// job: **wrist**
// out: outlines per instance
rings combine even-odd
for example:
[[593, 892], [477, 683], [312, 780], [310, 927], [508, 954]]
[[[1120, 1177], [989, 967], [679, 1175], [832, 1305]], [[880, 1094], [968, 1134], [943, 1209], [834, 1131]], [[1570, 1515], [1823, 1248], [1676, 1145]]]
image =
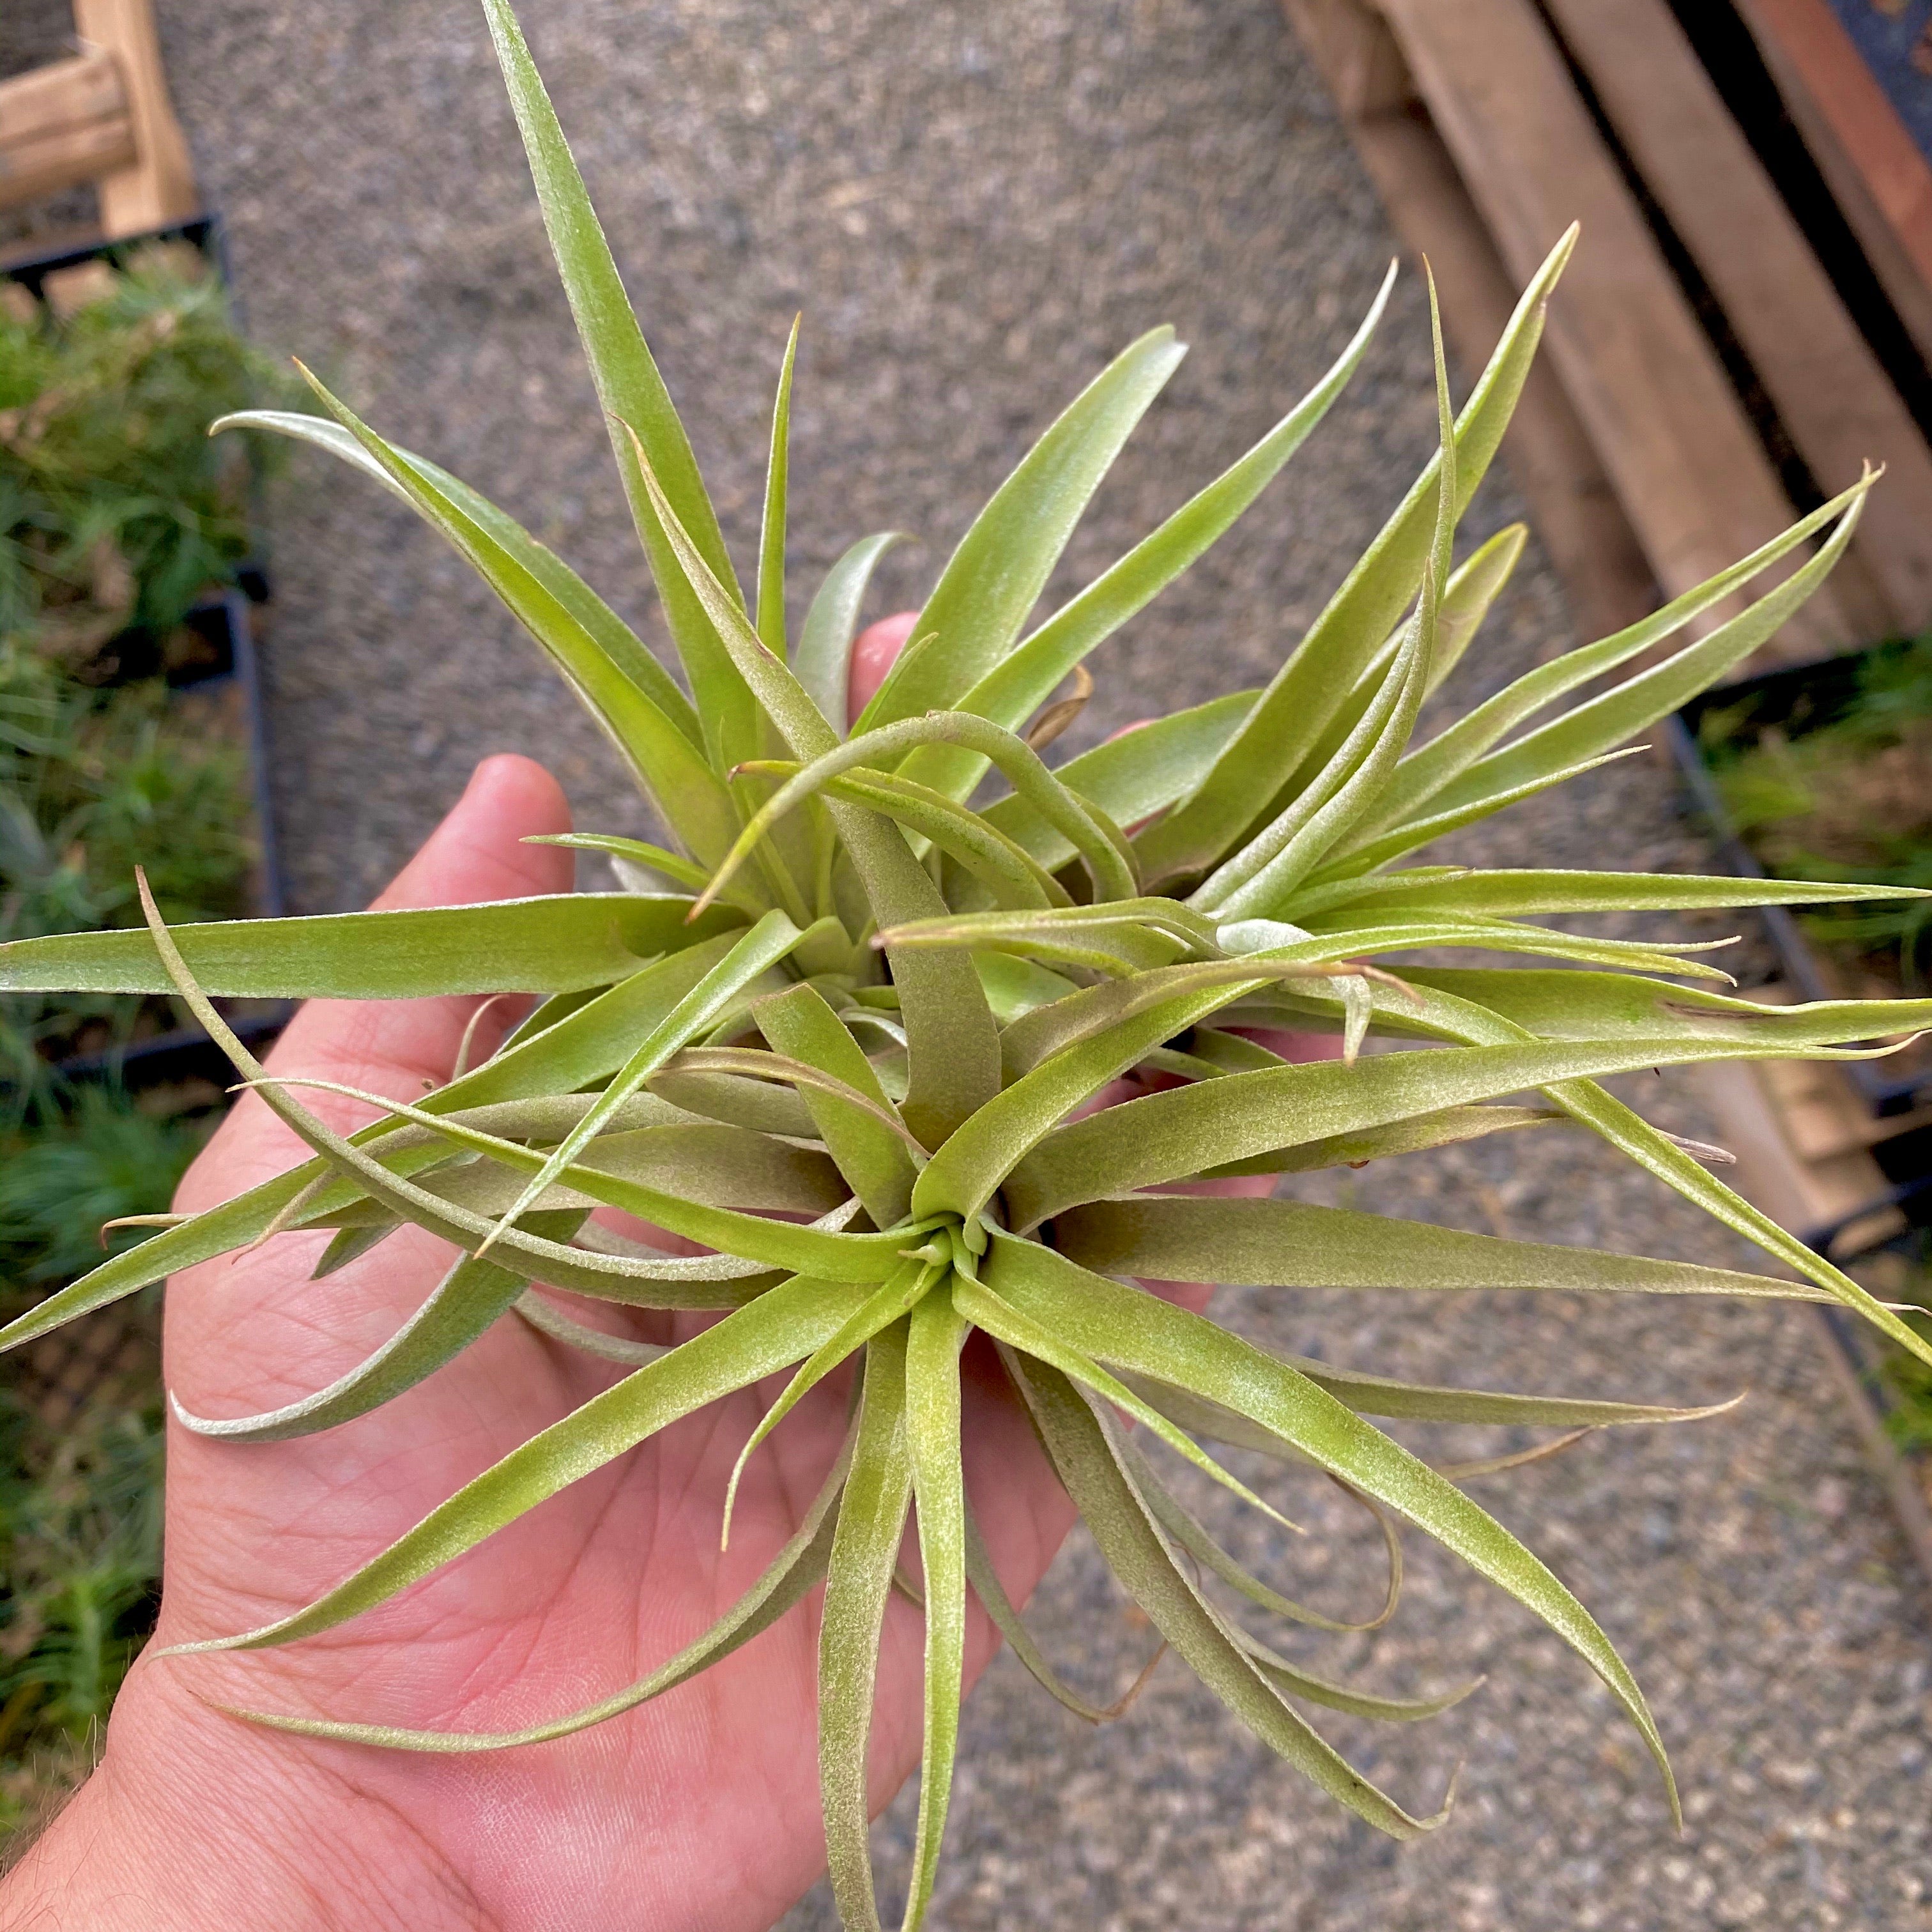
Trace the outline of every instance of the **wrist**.
[[272, 1925], [290, 1932], [438, 1932], [444, 1924], [472, 1928], [481, 1924], [474, 1900], [406, 1817], [370, 1793], [307, 1741], [259, 1729], [208, 1707], [182, 1690], [160, 1660], [130, 1675], [111, 1721], [100, 1764], [0, 1885], [0, 1932], [188, 1932], [216, 1925]]

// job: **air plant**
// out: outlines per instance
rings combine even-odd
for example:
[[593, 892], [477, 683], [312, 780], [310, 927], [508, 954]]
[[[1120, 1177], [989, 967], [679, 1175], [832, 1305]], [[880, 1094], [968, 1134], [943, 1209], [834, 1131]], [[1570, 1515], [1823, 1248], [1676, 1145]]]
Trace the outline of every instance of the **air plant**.
[[[328, 1629], [383, 1600], [680, 1416], [788, 1368], [796, 1371], [745, 1454], [809, 1388], [856, 1368], [850, 1430], [796, 1534], [704, 1636], [643, 1681], [586, 1711], [490, 1738], [328, 1719], [272, 1718], [291, 1730], [424, 1752], [552, 1738], [640, 1703], [726, 1655], [824, 1583], [819, 1690], [825, 1824], [833, 1887], [854, 1926], [877, 1925], [862, 1771], [886, 1601], [896, 1578], [922, 1603], [926, 1726], [908, 1927], [926, 1913], [946, 1814], [970, 1590], [1057, 1695], [984, 1554], [962, 1480], [959, 1370], [975, 1331], [989, 1339], [1106, 1559], [1162, 1636], [1263, 1741], [1352, 1810], [1397, 1838], [1438, 1822], [1404, 1810], [1351, 1768], [1301, 1714], [1305, 1704], [1407, 1719], [1440, 1708], [1327, 1682], [1289, 1663], [1226, 1605], [1319, 1622], [1230, 1557], [1182, 1503], [1156, 1465], [1157, 1444], [1265, 1507], [1202, 1446], [1218, 1442], [1322, 1471], [1440, 1542], [1540, 1616], [1596, 1671], [1652, 1750], [1675, 1805], [1664, 1751], [1645, 1697], [1602, 1630], [1550, 1570], [1445, 1474], [1400, 1446], [1372, 1418], [1530, 1425], [1568, 1432], [1708, 1412], [1408, 1384], [1332, 1365], [1276, 1358], [1138, 1285], [1140, 1277], [1274, 1288], [1473, 1287], [1795, 1297], [1855, 1308], [1922, 1358], [1932, 1346], [1599, 1083], [1665, 1064], [1825, 1057], [1932, 1020], [1932, 1001], [1762, 1007], [1710, 988], [1724, 977], [1684, 946], [1582, 938], [1539, 915], [1686, 910], [1898, 896], [1861, 886], [1714, 877], [1480, 870], [1406, 862], [1418, 848], [1620, 754], [1618, 747], [1747, 657], [1804, 600], [1846, 548], [1868, 478], [1656, 615], [1531, 671], [1418, 747], [1410, 745], [1423, 700], [1454, 670], [1521, 551], [1513, 529], [1452, 560], [1457, 518], [1481, 482], [1524, 380], [1572, 236], [1526, 291], [1474, 391], [1454, 413], [1437, 346], [1441, 448], [1382, 531], [1267, 686], [1153, 722], [1052, 769], [1037, 747], [1070, 700], [1029, 726], [1087, 656], [1218, 538], [1282, 466], [1340, 394], [1366, 349], [1386, 285], [1314, 391], [1231, 467], [1041, 624], [1028, 618], [1081, 512], [1183, 352], [1158, 328], [1132, 344], [1050, 426], [960, 541], [925, 602], [916, 636], [848, 733], [848, 652], [868, 572], [891, 538], [868, 537], [833, 566], [794, 640], [783, 589], [790, 374], [796, 334], [779, 378], [754, 591], [742, 592], [677, 418], [506, 1], [484, 0], [538, 194], [688, 694], [565, 563], [464, 484], [393, 446], [317, 384], [328, 418], [255, 413], [227, 419], [332, 450], [420, 512], [495, 589], [566, 675], [634, 772], [668, 835], [666, 844], [578, 835], [566, 841], [648, 875], [639, 890], [30, 940], [0, 950], [0, 987], [179, 992], [314, 1158], [219, 1207], [174, 1221], [0, 1335], [15, 1345], [172, 1272], [287, 1230], [332, 1230], [318, 1276], [406, 1223], [459, 1252], [406, 1328], [364, 1366], [303, 1400], [252, 1418], [179, 1419], [237, 1443], [321, 1430], [368, 1411], [442, 1365], [500, 1318], [631, 1366], [583, 1407], [506, 1456], [317, 1601], [264, 1628], [191, 1648], [281, 1644]], [[1788, 1268], [1796, 1280], [1448, 1231], [1371, 1214], [1169, 1191], [1202, 1177], [1305, 1172], [1565, 1120], [1592, 1131]], [[351, 1136], [333, 1132], [224, 1026], [210, 996], [536, 994], [503, 1048]], [[593, 1333], [551, 1298], [718, 1312], [715, 1323], [668, 1348]], [[1292, 1064], [1255, 1036], [1294, 1028], [1338, 1034], [1341, 1058]], [[677, 1257], [611, 1232], [599, 1210], [619, 1210], [710, 1251]], [[1782, 582], [1683, 642], [1694, 621], [1792, 559]], [[1456, 949], [1540, 964], [1403, 965], [1390, 957]], [[1123, 1105], [1082, 1112], [1138, 1068], [1164, 1077]], [[900, 1574], [902, 1540], [916, 1519], [917, 1575]]]

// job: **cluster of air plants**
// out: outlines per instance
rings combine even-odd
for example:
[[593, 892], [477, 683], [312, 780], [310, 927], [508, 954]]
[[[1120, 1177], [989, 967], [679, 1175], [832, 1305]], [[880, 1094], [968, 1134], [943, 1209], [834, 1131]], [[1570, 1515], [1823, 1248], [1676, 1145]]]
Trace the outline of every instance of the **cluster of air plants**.
[[[232, 328], [224, 293], [198, 249], [177, 242], [137, 249], [117, 268], [102, 264], [87, 298], [64, 315], [10, 284], [0, 305], [0, 940], [122, 926], [138, 919], [131, 872], [144, 862], [174, 917], [214, 917], [240, 911], [250, 856], [239, 749], [170, 722], [158, 677], [126, 682], [130, 670], [180, 654], [183, 616], [211, 586], [231, 580], [248, 547], [252, 439], [223, 446], [206, 436], [212, 416], [281, 395], [287, 386]], [[140, 1028], [170, 1024], [172, 1001], [86, 996], [0, 999], [0, 1108], [11, 1121], [46, 1112], [56, 1092], [51, 1063], [123, 1042]], [[123, 645], [137, 634], [146, 640], [132, 657]]]
[[[239, 446], [210, 445], [209, 416], [285, 391], [231, 326], [224, 295], [197, 250], [176, 244], [143, 250], [96, 277], [92, 298], [63, 316], [10, 283], [0, 290], [0, 941], [138, 923], [134, 873], [142, 865], [176, 918], [221, 917], [242, 911], [252, 852], [242, 749], [172, 714], [159, 676], [118, 682], [142, 663], [168, 664], [200, 647], [181, 622], [210, 585], [230, 580], [248, 549], [250, 463]], [[84, 1765], [86, 1734], [104, 1718], [132, 1647], [151, 1624], [158, 1566], [160, 1398], [151, 1372], [99, 1393], [75, 1429], [56, 1431], [22, 1410], [0, 1433], [0, 1829], [32, 1808], [32, 1789]], [[14, 1317], [103, 1258], [102, 1222], [164, 1208], [208, 1120], [146, 1111], [117, 1084], [72, 1078], [61, 1065], [176, 1024], [182, 1008], [172, 996], [40, 992], [0, 994], [0, 1312]], [[110, 1252], [130, 1245], [126, 1232], [107, 1238]]]
[[[270, 1720], [292, 1730], [409, 1750], [514, 1747], [634, 1708], [724, 1656], [824, 1583], [819, 1682], [825, 1827], [842, 1910], [853, 1925], [875, 1924], [863, 1768], [884, 1610], [910, 1521], [926, 1633], [926, 1748], [908, 1924], [930, 1898], [951, 1781], [969, 1589], [1034, 1666], [1037, 1657], [982, 1553], [962, 1476], [959, 1360], [976, 1330], [995, 1346], [1054, 1467], [1116, 1574], [1168, 1642], [1244, 1724], [1358, 1814], [1398, 1837], [1436, 1822], [1414, 1816], [1349, 1767], [1303, 1714], [1310, 1705], [1409, 1718], [1438, 1708], [1330, 1682], [1290, 1664], [1229, 1606], [1306, 1616], [1226, 1552], [1167, 1486], [1155, 1445], [1220, 1474], [1204, 1442], [1313, 1466], [1443, 1544], [1555, 1629], [1598, 1675], [1656, 1756], [1664, 1748], [1641, 1691], [1602, 1630], [1526, 1546], [1372, 1418], [1588, 1430], [1689, 1413], [1640, 1404], [1408, 1385], [1354, 1369], [1274, 1358], [1138, 1285], [1138, 1278], [1436, 1292], [1476, 1286], [1837, 1300], [1931, 1360], [1932, 1352], [1892, 1311], [1733, 1193], [1599, 1083], [1667, 1064], [1762, 1056], [1827, 1057], [1932, 1019], [1932, 1002], [1762, 1007], [1715, 990], [1695, 947], [1594, 939], [1538, 923], [1539, 916], [1884, 899], [1883, 888], [1570, 871], [1474, 871], [1407, 862], [1434, 840], [1615, 756], [1777, 632], [1841, 555], [1858, 519], [1864, 481], [1753, 556], [1631, 628], [1540, 666], [1418, 747], [1418, 712], [1472, 646], [1522, 546], [1519, 530], [1454, 562], [1456, 521], [1495, 453], [1529, 366], [1570, 238], [1528, 288], [1460, 414], [1438, 356], [1440, 451], [1265, 689], [1228, 694], [1049, 767], [1028, 741], [1055, 692], [1252, 502], [1324, 415], [1365, 352], [1387, 294], [1310, 398], [1238, 461], [1061, 608], [1031, 616], [1071, 529], [1182, 353], [1160, 328], [1133, 344], [1049, 428], [968, 531], [926, 600], [915, 638], [848, 732], [845, 692], [856, 612], [873, 561], [890, 538], [868, 538], [833, 566], [795, 639], [787, 634], [784, 566], [790, 350], [778, 386], [757, 575], [742, 592], [687, 443], [506, 0], [486, 1], [541, 201], [688, 694], [572, 570], [464, 484], [387, 442], [317, 385], [332, 419], [249, 417], [331, 450], [418, 512], [458, 548], [572, 682], [633, 770], [667, 829], [665, 845], [581, 835], [567, 842], [614, 856], [636, 890], [432, 910], [172, 928], [148, 901], [148, 928], [0, 948], [0, 988], [173, 993], [192, 1006], [314, 1158], [220, 1206], [160, 1228], [0, 1336], [8, 1344], [263, 1238], [331, 1230], [315, 1272], [324, 1275], [409, 1223], [446, 1240], [457, 1258], [429, 1301], [364, 1365], [300, 1401], [184, 1426], [243, 1444], [328, 1428], [419, 1382], [500, 1318], [628, 1366], [608, 1390], [512, 1453], [315, 1603], [204, 1647], [259, 1647], [325, 1630], [386, 1600], [569, 1482], [727, 1394], [796, 1370], [772, 1423], [842, 1365], [857, 1368], [850, 1433], [793, 1539], [708, 1633], [630, 1689], [525, 1731], [482, 1737], [396, 1730], [380, 1713]], [[1495, 1132], [1568, 1122], [1756, 1241], [1796, 1279], [1488, 1238], [1286, 1200], [1207, 1198], [1168, 1190], [1198, 1178], [1351, 1166]], [[272, 1079], [224, 1026], [210, 996], [528, 994], [540, 1003], [499, 1052], [411, 1104], [362, 1094], [379, 1117], [338, 1135], [305, 1107], [296, 1068]], [[556, 1293], [722, 1318], [665, 1348], [614, 1339], [577, 1321]], [[1258, 1041], [1271, 1028], [1332, 1032], [1342, 1056], [1291, 1064]], [[1790, 574], [1740, 613], [1686, 642], [1695, 620], [1784, 562]], [[675, 1257], [605, 1225], [613, 1209], [709, 1251]], [[1172, 1078], [1123, 1105], [1083, 1112], [1117, 1077], [1149, 1068]], [[1391, 966], [1422, 950], [1471, 965]]]
[[[1732, 819], [1769, 869], [1779, 875], [1928, 890], [1932, 883], [1932, 638], [1875, 649], [1862, 661], [1851, 698], [1815, 728], [1797, 732], [1754, 720], [1748, 708], [1713, 707], [1700, 722], [1700, 736]], [[1932, 901], [1922, 897], [1816, 909], [1805, 920], [1819, 940], [1880, 981], [1917, 992], [1932, 975]]]

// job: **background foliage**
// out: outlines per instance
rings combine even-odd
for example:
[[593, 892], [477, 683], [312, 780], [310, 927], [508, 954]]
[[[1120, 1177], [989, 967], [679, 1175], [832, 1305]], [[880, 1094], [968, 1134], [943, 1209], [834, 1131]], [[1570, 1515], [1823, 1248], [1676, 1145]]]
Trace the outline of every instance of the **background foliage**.
[[[225, 295], [198, 250], [178, 243], [146, 248], [94, 277], [92, 298], [61, 316], [14, 284], [0, 288], [0, 940], [138, 923], [133, 874], [140, 865], [183, 919], [242, 913], [254, 853], [243, 747], [173, 712], [163, 672], [206, 649], [182, 621], [209, 589], [230, 583], [249, 552], [254, 454], [248, 442], [211, 442], [206, 424], [222, 410], [282, 395], [288, 386], [234, 329]], [[160, 1569], [161, 1416], [152, 1352], [140, 1348], [73, 1412], [27, 1375], [0, 1402], [0, 1832], [12, 1828], [84, 1771], [122, 1676], [152, 1622]], [[0, 996], [0, 1309], [14, 1316], [132, 1240], [131, 1230], [102, 1237], [104, 1221], [162, 1209], [214, 1118], [202, 1094], [131, 1096], [113, 1078], [69, 1079], [58, 1063], [74, 1053], [99, 1053], [178, 1023], [178, 1003], [136, 994]], [[154, 1310], [140, 1306], [131, 1328], [145, 1332]]]

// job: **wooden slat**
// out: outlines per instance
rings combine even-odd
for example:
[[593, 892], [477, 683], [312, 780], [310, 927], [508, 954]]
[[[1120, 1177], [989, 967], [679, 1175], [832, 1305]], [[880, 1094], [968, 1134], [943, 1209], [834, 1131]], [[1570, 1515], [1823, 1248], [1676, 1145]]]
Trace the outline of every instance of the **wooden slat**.
[[95, 49], [0, 82], [0, 206], [21, 206], [44, 198], [132, 163], [136, 157], [134, 128], [117, 62], [105, 50]]
[[1932, 169], [1826, 0], [1736, 0], [1792, 116], [1906, 326], [1928, 359], [1932, 359]]
[[1883, 602], [1870, 620], [1871, 635], [1932, 628], [1932, 453], [1664, 0], [1547, 0], [1552, 16], [1645, 184], [1695, 260], [1799, 452], [1828, 494], [1855, 479], [1866, 460], [1883, 463], [1888, 474], [1868, 501], [1852, 554], [1862, 560]]
[[[1486, 360], [1514, 307], [1516, 291], [1447, 151], [1415, 97], [1412, 80], [1386, 22], [1357, 0], [1284, 0], [1288, 14], [1344, 117], [1360, 158], [1410, 251], [1426, 258], [1435, 274], [1449, 345], [1466, 370], [1478, 370]], [[1604, 635], [1638, 619], [1658, 602], [1655, 579], [1555, 371], [1540, 359], [1533, 368], [1501, 450], [1503, 460], [1524, 500], [1533, 526], [1564, 584], [1574, 618], [1586, 636]]]
[[[1586, 636], [1602, 636], [1636, 621], [1660, 602], [1653, 572], [1554, 368], [1540, 359], [1528, 377], [1502, 452], [1552, 564], [1564, 582], [1575, 620]], [[1447, 335], [1465, 368], [1481, 368], [1507, 325], [1518, 292], [1432, 128], [1420, 118], [1391, 116], [1363, 124], [1358, 140], [1365, 165], [1388, 201], [1407, 210], [1405, 231], [1418, 255], [1426, 255], [1437, 285]]]
[[[1850, 1148], [1820, 1158], [1808, 1158], [1792, 1144], [1780, 1096], [1765, 1076], [1786, 1063], [1749, 1064], [1732, 1061], [1699, 1067], [1696, 1075], [1708, 1106], [1715, 1117], [1720, 1143], [1736, 1156], [1737, 1166], [1722, 1178], [1789, 1232], [1804, 1234], [1836, 1222], [1885, 1195], [1887, 1183], [1868, 1150]], [[1754, 999], [1767, 998], [1766, 988], [1754, 988]]]
[[174, 114], [166, 88], [150, 0], [74, 0], [75, 27], [83, 40], [111, 51], [118, 61], [134, 128], [136, 158], [131, 164], [104, 176], [100, 182], [100, 217], [104, 238], [110, 240], [183, 221], [199, 212], [199, 199], [184, 136]]
[[[1790, 520], [1791, 508], [1718, 359], [1580, 98], [1548, 30], [1527, 0], [1382, 0], [1408, 67], [1513, 279], [1525, 280], [1571, 220], [1581, 220], [1584, 238], [1550, 315], [1546, 349], [1663, 589], [1678, 595], [1772, 537]], [[1828, 583], [1760, 656], [1760, 663], [1803, 658], [1863, 640]]]
[[1284, 0], [1285, 12], [1319, 71], [1341, 114], [1352, 125], [1384, 116], [1407, 113], [1421, 104], [1407, 65], [1386, 22], [1361, 0]]

